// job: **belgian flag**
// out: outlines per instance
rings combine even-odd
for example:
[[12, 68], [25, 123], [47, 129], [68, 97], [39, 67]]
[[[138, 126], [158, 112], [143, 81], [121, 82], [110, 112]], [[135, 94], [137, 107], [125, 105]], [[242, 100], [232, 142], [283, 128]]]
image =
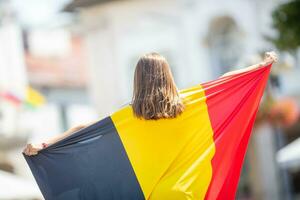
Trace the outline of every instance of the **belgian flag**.
[[220, 78], [181, 91], [186, 110], [178, 117], [174, 119], [144, 120], [134, 117], [131, 106], [126, 106], [109, 116], [40, 151], [36, 156], [24, 156], [35, 178], [42, 193], [46, 200], [95, 200], [181, 200], [185, 199], [196, 200], [207, 199], [211, 200], [220, 199], [234, 199], [236, 190], [245, 153], [259, 104], [267, 81], [271, 65], [245, 72]]

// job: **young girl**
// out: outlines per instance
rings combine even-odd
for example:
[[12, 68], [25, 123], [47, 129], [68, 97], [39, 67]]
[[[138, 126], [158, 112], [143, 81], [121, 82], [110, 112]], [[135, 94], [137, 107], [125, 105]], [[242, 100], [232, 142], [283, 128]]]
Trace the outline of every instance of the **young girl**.
[[[157, 53], [150, 53], [141, 57], [138, 62], [135, 71], [133, 96], [131, 105], [135, 116], [142, 119], [149, 120], [158, 120], [164, 118], [174, 118], [184, 112], [184, 105], [180, 97], [179, 92], [174, 81], [170, 68], [166, 59]], [[38, 151], [47, 146], [57, 142], [65, 138], [79, 130], [88, 126], [95, 122], [77, 126], [72, 128], [61, 134], [47, 140], [40, 144], [27, 144], [23, 152], [29, 156], [38, 154]], [[260, 67], [264, 66], [277, 61], [277, 55], [273, 52], [267, 52], [264, 59], [261, 63], [242, 69], [229, 72], [222, 76], [226, 76], [248, 71]]]

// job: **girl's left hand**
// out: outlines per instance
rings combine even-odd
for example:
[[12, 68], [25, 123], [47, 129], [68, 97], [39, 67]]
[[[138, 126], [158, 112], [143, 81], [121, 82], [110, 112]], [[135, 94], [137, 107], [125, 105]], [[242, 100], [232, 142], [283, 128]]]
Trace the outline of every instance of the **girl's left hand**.
[[39, 150], [43, 149], [43, 145], [41, 144], [27, 144], [23, 151], [24, 154], [28, 156], [37, 155]]

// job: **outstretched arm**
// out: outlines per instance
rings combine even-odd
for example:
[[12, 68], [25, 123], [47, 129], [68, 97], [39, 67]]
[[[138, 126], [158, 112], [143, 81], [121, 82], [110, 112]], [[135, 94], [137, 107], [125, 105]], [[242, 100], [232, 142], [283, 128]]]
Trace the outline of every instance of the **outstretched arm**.
[[91, 122], [91, 123], [80, 125], [73, 127], [69, 129], [61, 134], [55, 136], [47, 139], [42, 143], [34, 144], [30, 144], [32, 143], [27, 144], [23, 151], [24, 154], [29, 156], [38, 154], [38, 151], [44, 148], [44, 145], [46, 145], [48, 146], [53, 144], [73, 134], [81, 129], [82, 129], [96, 122]]
[[250, 70], [265, 66], [272, 63], [277, 62], [278, 58], [277, 59], [277, 54], [273, 51], [271, 52], [266, 52], [264, 58], [264, 60], [260, 63], [247, 67], [243, 69], [236, 70], [228, 72], [222, 75], [221, 77], [232, 75], [244, 72], [250, 71]]

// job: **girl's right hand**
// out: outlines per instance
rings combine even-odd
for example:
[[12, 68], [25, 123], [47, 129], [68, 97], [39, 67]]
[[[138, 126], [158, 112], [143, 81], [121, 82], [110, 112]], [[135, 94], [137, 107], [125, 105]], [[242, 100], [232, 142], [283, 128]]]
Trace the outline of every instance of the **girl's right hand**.
[[27, 144], [23, 151], [24, 154], [28, 156], [37, 155], [39, 150], [43, 149], [43, 145], [41, 144]]
[[263, 64], [263, 65], [267, 65], [272, 63], [276, 63], [278, 59], [278, 58], [277, 54], [273, 51], [269, 52], [266, 52], [264, 57]]

